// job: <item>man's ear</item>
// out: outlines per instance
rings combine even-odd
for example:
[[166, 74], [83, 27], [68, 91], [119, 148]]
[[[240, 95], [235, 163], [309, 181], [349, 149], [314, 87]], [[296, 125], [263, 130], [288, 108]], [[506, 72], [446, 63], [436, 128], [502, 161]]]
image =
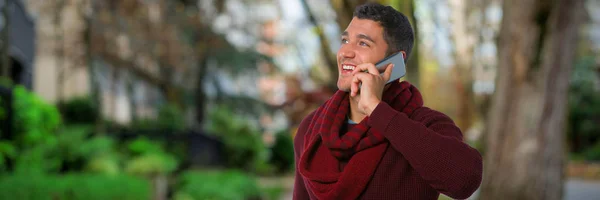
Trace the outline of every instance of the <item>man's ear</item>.
[[407, 58], [406, 52], [404, 51], [400, 51], [402, 54], [405, 61]]

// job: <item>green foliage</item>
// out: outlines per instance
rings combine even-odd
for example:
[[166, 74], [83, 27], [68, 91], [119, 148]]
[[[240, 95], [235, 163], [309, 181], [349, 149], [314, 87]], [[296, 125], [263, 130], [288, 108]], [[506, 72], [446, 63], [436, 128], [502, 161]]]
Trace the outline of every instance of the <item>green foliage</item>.
[[18, 86], [13, 89], [14, 95], [14, 102], [13, 107], [15, 111], [14, 114], [14, 125], [16, 135], [19, 136], [20, 141], [25, 145], [48, 142], [48, 136], [52, 135], [57, 129], [61, 122], [58, 110], [54, 107], [46, 103], [36, 95], [28, 91], [23, 86]]
[[7, 176], [0, 178], [0, 199], [38, 200], [65, 199], [97, 200], [114, 199], [127, 200], [150, 199], [151, 192], [149, 182], [143, 179], [129, 176], [112, 176], [84, 174], [70, 174], [61, 176], [33, 175], [18, 174]]
[[159, 113], [157, 122], [158, 128], [162, 129], [173, 130], [177, 131], [182, 130], [185, 128], [185, 124], [184, 115], [180, 108], [177, 106], [173, 104], [168, 104], [164, 106], [163, 106], [159, 109]]
[[[60, 170], [75, 171], [82, 171], [86, 170], [96, 172], [110, 174], [117, 174], [119, 171], [119, 153], [115, 151], [116, 147], [115, 141], [111, 138], [103, 136], [98, 136], [90, 137], [92, 133], [92, 126], [78, 125], [76, 126], [67, 126], [59, 130], [52, 138], [53, 143], [26, 147], [21, 147], [18, 151], [16, 161], [15, 172], [20, 173], [54, 173]], [[51, 168], [48, 166], [43, 166], [49, 163], [52, 164]]]
[[[6, 169], [5, 162], [9, 159], [14, 159], [14, 172], [21, 174], [38, 174], [57, 173], [61, 171], [86, 171], [104, 174], [120, 174], [124, 158], [130, 152], [119, 153], [116, 142], [111, 138], [104, 136], [93, 135], [93, 125], [69, 125], [62, 127], [59, 113], [55, 106], [50, 105], [41, 100], [38, 96], [28, 91], [21, 86], [15, 86], [14, 91], [14, 141], [0, 141], [0, 172]], [[139, 142], [134, 142], [131, 160], [127, 164], [127, 171], [134, 174], [163, 173], [173, 171], [177, 165], [175, 159], [157, 147], [150, 151], [146, 148], [135, 148], [136, 144], [141, 144]], [[84, 100], [75, 100], [65, 104], [65, 110], [87, 107]], [[90, 119], [76, 122], [86, 122]]]
[[[104, 137], [91, 137], [92, 125], [82, 125], [62, 126], [59, 112], [55, 106], [45, 103], [41, 98], [20, 86], [16, 86], [13, 91], [14, 95], [13, 107], [14, 111], [13, 132], [14, 140], [8, 141], [0, 141], [0, 171], [7, 169], [4, 163], [9, 159], [14, 160], [14, 172], [22, 174], [35, 174], [56, 173], [60, 171], [81, 171], [87, 168], [91, 171], [116, 173], [118, 168], [118, 160], [114, 159], [109, 165], [106, 158], [116, 158], [115, 143], [112, 139]], [[93, 164], [86, 168], [87, 163]]]
[[159, 108], [158, 117], [155, 119], [139, 119], [134, 122], [131, 126], [132, 129], [137, 130], [142, 130], [155, 129], [173, 131], [180, 131], [185, 129], [185, 120], [184, 115], [180, 108], [176, 105], [172, 104], [167, 104]]
[[[143, 139], [134, 141], [129, 145], [129, 150], [120, 154], [117, 150], [117, 145], [114, 139], [103, 136], [93, 135], [93, 125], [69, 125], [62, 127], [59, 113], [56, 107], [43, 102], [39, 97], [20, 86], [14, 88], [14, 130], [15, 140], [9, 141], [0, 141], [0, 172], [5, 168], [6, 159], [15, 159], [14, 172], [21, 174], [40, 174], [57, 173], [61, 171], [86, 171], [113, 175], [120, 174], [124, 158], [130, 155], [131, 159], [126, 164], [126, 171], [133, 174], [140, 174], [144, 175], [158, 173], [168, 173], [174, 170], [177, 165], [176, 159], [165, 151], [159, 146], [149, 141]], [[76, 100], [66, 104], [65, 110], [87, 107], [84, 100]], [[80, 121], [73, 120], [70, 122], [89, 122], [94, 120], [89, 119]], [[73, 118], [79, 114], [73, 114]]]
[[94, 173], [110, 175], [116, 175], [120, 173], [122, 171], [120, 165], [120, 160], [121, 160], [118, 154], [105, 154], [107, 155], [103, 155], [91, 158], [87, 163], [85, 169], [86, 171]]
[[50, 139], [55, 133], [61, 124], [61, 120], [60, 115], [56, 107], [44, 102], [40, 97], [35, 94], [28, 91], [22, 86], [16, 86], [13, 91], [14, 97], [13, 107], [14, 111], [14, 123], [15, 134], [23, 145], [34, 145], [40, 143], [51, 143]]
[[[5, 100], [4, 101], [1, 97], [0, 99], [0, 121], [5, 120], [7, 116], [7, 114], [6, 116], [7, 112], [2, 105], [3, 105]], [[0, 136], [2, 136], [2, 134], [0, 131]]]
[[225, 146], [226, 161], [229, 168], [230, 167], [258, 171], [267, 171], [271, 168], [265, 163], [268, 159], [268, 152], [262, 140], [261, 134], [256, 130], [245, 120], [238, 116], [236, 116], [234, 112], [228, 108], [223, 106], [218, 106], [210, 116], [211, 123], [208, 129], [212, 134], [216, 134], [223, 142]]
[[11, 78], [6, 76], [0, 76], [0, 86], [7, 87], [13, 87], [14, 84]]
[[[84, 171], [109, 175], [116, 175], [124, 171], [130, 174], [139, 175], [151, 175], [159, 173], [168, 173], [174, 171], [177, 166], [177, 161], [173, 156], [165, 152], [161, 146], [156, 143], [144, 138], [137, 139], [127, 144], [127, 149], [121, 152], [118, 151], [118, 143], [113, 139], [106, 136], [92, 136], [92, 125], [70, 125], [60, 130], [58, 135], [55, 139], [56, 143], [51, 146], [31, 147], [33, 149], [42, 149], [37, 155], [42, 155], [51, 158], [51, 161], [41, 162], [37, 156], [32, 157], [39, 160], [33, 160], [19, 161], [28, 156], [21, 158], [21, 153], [17, 161], [16, 172], [28, 172], [49, 173], [58, 172], [58, 168], [68, 171]], [[52, 170], [48, 170], [46, 166], [40, 166], [45, 163], [49, 163], [54, 164]], [[126, 168], [122, 169], [123, 164]]]
[[0, 172], [6, 170], [6, 163], [8, 159], [13, 159], [15, 158], [17, 154], [16, 149], [12, 143], [5, 141], [0, 141]]
[[247, 175], [239, 171], [208, 171], [200, 172], [189, 171], [182, 174], [177, 184], [177, 190], [174, 199], [177, 200], [200, 200], [207, 199], [230, 200], [257, 199], [260, 195], [260, 191], [256, 181], [253, 177]]
[[56, 136], [56, 132], [61, 123], [59, 112], [55, 107], [46, 103], [38, 96], [28, 91], [22, 86], [16, 86], [13, 90], [14, 99], [13, 104], [14, 113], [13, 122], [13, 134], [15, 137], [15, 141], [10, 141], [16, 150], [17, 154], [15, 166], [17, 171], [28, 173], [35, 173], [57, 171], [60, 166], [60, 162], [57, 158], [56, 148], [58, 144]]
[[583, 152], [583, 156], [585, 160], [592, 161], [600, 161], [600, 141], [598, 141], [595, 145], [589, 148]]
[[281, 199], [281, 196], [286, 192], [285, 188], [281, 185], [278, 185], [278, 186], [262, 188], [261, 190], [264, 197], [264, 199], [271, 200], [276, 200]]
[[293, 169], [294, 162], [294, 158], [293, 139], [290, 133], [285, 131], [275, 134], [275, 142], [271, 150], [271, 157], [270, 162], [276, 167], [279, 172], [285, 172], [289, 170]]
[[162, 148], [159, 144], [148, 139], [143, 137], [135, 140], [129, 143], [128, 147], [129, 151], [135, 155], [149, 154], [154, 153], [162, 153]]
[[578, 60], [573, 71], [572, 80], [569, 90], [569, 102], [568, 135], [571, 145], [571, 149], [573, 153], [583, 153], [583, 158], [588, 159], [597, 160], [600, 149], [596, 143], [600, 143], [600, 135], [596, 134], [600, 132], [600, 88], [595, 87], [600, 80], [595, 70], [595, 57], [584, 57]]
[[120, 154], [116, 151], [117, 147], [117, 143], [114, 139], [104, 136], [92, 136], [93, 126], [91, 125], [70, 125], [62, 129], [59, 134], [59, 150], [62, 156], [61, 157], [67, 165], [74, 163], [83, 163], [84, 166], [78, 167], [73, 165], [67, 166], [69, 171], [77, 171], [81, 170], [103, 174], [107, 174], [114, 175], [120, 173], [120, 162], [122, 159]]
[[16, 173], [31, 174], [58, 173], [60, 169], [62, 163], [60, 158], [56, 151], [57, 149], [57, 144], [55, 138], [51, 138], [52, 142], [36, 144], [28, 148], [19, 148], [19, 152], [15, 164], [15, 169], [14, 169]]
[[63, 119], [65, 123], [80, 124], [94, 124], [99, 116], [99, 111], [98, 106], [94, 103], [92, 99], [88, 97], [77, 97], [79, 98], [74, 98], [70, 100], [60, 104], [59, 107], [61, 111]]
[[128, 145], [129, 150], [134, 155], [131, 160], [128, 161], [126, 165], [126, 171], [131, 174], [142, 175], [150, 176], [158, 174], [165, 174], [174, 171], [177, 167], [178, 162], [174, 156], [170, 154], [165, 152], [161, 146], [155, 142], [149, 140], [145, 138], [140, 138], [135, 140]]
[[61, 152], [64, 155], [65, 159], [71, 161], [83, 157], [91, 157], [98, 156], [110, 150], [113, 146], [114, 141], [107, 138], [101, 137], [94, 137], [88, 138], [92, 133], [92, 126], [88, 125], [75, 125], [71, 126], [66, 126], [59, 132], [58, 137], [58, 141]]

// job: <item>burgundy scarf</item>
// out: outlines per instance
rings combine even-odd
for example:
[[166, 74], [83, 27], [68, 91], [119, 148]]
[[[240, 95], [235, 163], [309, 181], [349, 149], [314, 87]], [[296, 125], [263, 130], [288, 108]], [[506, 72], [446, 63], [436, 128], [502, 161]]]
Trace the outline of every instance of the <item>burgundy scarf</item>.
[[[365, 117], [362, 121], [351, 129], [340, 138], [340, 128], [346, 124], [348, 112], [350, 108], [348, 92], [338, 91], [327, 102], [316, 110], [304, 139], [304, 151], [301, 156], [298, 168], [300, 174], [307, 179], [306, 185], [315, 194], [318, 199], [356, 199], [362, 192], [371, 178], [388, 145], [387, 141], [379, 129], [371, 128], [367, 125], [369, 117]], [[418, 90], [408, 82], [402, 82], [394, 81], [384, 93], [382, 99], [396, 110], [410, 116], [412, 112], [423, 105], [422, 97]], [[350, 159], [344, 170], [339, 170], [339, 160], [349, 159]]]

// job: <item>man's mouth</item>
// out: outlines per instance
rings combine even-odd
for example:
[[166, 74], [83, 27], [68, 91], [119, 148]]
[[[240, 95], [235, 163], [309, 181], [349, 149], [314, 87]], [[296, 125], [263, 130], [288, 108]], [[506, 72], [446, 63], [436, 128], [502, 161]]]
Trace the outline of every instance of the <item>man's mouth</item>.
[[349, 64], [342, 64], [342, 71], [343, 75], [345, 73], [351, 73], [356, 67], [355, 65]]

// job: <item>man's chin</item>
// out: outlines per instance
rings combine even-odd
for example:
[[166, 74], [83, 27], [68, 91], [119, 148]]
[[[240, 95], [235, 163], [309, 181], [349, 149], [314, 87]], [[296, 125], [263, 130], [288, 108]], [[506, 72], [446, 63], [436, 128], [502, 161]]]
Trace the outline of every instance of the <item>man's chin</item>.
[[338, 84], [337, 87], [338, 85], [338, 90], [340, 90], [346, 92], [350, 92], [350, 86], [346, 86]]

